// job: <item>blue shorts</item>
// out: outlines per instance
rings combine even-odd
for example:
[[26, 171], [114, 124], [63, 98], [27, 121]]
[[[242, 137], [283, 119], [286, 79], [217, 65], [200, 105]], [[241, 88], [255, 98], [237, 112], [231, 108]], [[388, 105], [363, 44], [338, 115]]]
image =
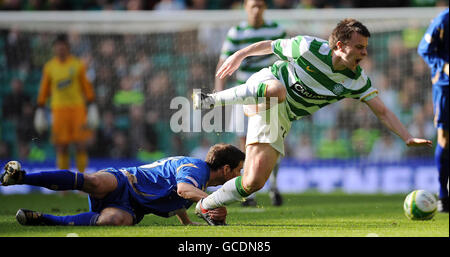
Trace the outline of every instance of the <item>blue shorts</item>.
[[449, 130], [449, 88], [447, 85], [446, 87], [438, 86], [433, 85], [433, 95], [434, 119], [434, 124], [436, 128], [444, 129], [445, 130]]
[[144, 214], [136, 208], [136, 204], [134, 203], [129, 191], [129, 186], [128, 179], [123, 173], [112, 168], [107, 169], [101, 171], [107, 172], [112, 174], [116, 177], [118, 184], [116, 189], [108, 194], [102, 199], [96, 199], [90, 196], [89, 197], [89, 201], [90, 211], [100, 213], [104, 209], [108, 207], [112, 207], [120, 209], [125, 211], [131, 214], [133, 218], [133, 223], [137, 224], [144, 218]]

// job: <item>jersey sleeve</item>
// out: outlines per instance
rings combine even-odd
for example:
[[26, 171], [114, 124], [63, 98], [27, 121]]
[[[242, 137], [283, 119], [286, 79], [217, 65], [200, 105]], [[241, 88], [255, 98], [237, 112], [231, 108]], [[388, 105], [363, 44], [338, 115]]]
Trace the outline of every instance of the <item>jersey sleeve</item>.
[[366, 102], [372, 99], [378, 95], [378, 90], [372, 86], [372, 84], [370, 78], [366, 77], [366, 84], [359, 90], [355, 92], [354, 93], [352, 96], [353, 98], [358, 99], [362, 102]]
[[85, 97], [88, 102], [93, 102], [95, 99], [95, 92], [93, 86], [87, 77], [86, 72], [86, 66], [83, 64], [81, 64], [80, 67], [80, 75], [79, 73], [80, 79], [80, 83]]
[[197, 165], [190, 163], [189, 164], [185, 164], [179, 167], [177, 173], [176, 178], [177, 184], [180, 183], [187, 183], [192, 185], [202, 190], [205, 185], [205, 180], [202, 168], [197, 166]]
[[301, 49], [300, 48], [302, 39], [303, 41], [303, 36], [297, 36], [289, 39], [279, 39], [272, 41], [271, 45], [273, 53], [274, 53], [281, 59], [287, 61], [292, 58], [293, 59], [300, 57], [301, 53]]
[[442, 16], [440, 16], [435, 18], [427, 29], [427, 30], [420, 42], [418, 48], [418, 53], [431, 68], [435, 68], [433, 67], [440, 66], [438, 62], [444, 61], [440, 58], [439, 53], [440, 46], [443, 39], [443, 35], [444, 29], [444, 24]]
[[51, 87], [50, 86], [51, 80], [48, 69], [49, 69], [48, 64], [46, 64], [43, 69], [41, 81], [37, 99], [37, 104], [40, 108], [41, 107], [45, 106], [46, 102], [50, 95], [50, 91]]

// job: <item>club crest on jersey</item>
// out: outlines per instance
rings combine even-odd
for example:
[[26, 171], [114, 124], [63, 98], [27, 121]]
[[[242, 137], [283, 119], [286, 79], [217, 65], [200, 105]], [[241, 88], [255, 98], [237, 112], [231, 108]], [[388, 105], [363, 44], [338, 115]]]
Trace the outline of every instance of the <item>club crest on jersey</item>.
[[338, 83], [334, 85], [332, 89], [332, 91], [335, 95], [339, 96], [340, 95], [344, 92], [344, 88], [342, 84]]

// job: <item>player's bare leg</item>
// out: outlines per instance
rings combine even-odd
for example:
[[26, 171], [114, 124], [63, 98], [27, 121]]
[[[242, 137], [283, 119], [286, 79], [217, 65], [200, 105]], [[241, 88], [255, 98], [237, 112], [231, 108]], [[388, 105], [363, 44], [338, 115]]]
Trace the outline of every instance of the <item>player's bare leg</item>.
[[[255, 194], [250, 194], [241, 204], [242, 206], [247, 207], [253, 207], [257, 206], [257, 202], [255, 198], [256, 198]], [[240, 149], [244, 151], [245, 153], [246, 145], [246, 138], [245, 136], [243, 137], [239, 137], [239, 141]]]
[[116, 177], [112, 174], [108, 172], [103, 171], [99, 171], [92, 174], [84, 174], [84, 182], [83, 187], [81, 191], [89, 194], [93, 197], [97, 199], [101, 199], [105, 197], [109, 193], [115, 190], [118, 184]]
[[103, 209], [100, 214], [96, 223], [96, 225], [103, 226], [103, 225], [122, 226], [130, 226], [134, 224], [133, 221], [133, 216], [129, 213], [123, 210], [116, 208], [112, 207], [108, 207], [108, 208]]
[[270, 144], [262, 143], [257, 143], [246, 146], [246, 157], [244, 165], [244, 174], [242, 178], [242, 185], [246, 192], [250, 194], [258, 191], [264, 186], [277, 162], [279, 154]]
[[442, 148], [447, 149], [448, 149], [450, 140], [449, 135], [449, 131], [447, 130], [442, 129], [438, 129], [437, 132], [437, 139], [438, 143]]
[[263, 143], [256, 143], [247, 146], [246, 153], [246, 157], [244, 165], [244, 175], [227, 181], [221, 188], [202, 200], [197, 204], [196, 211], [213, 209], [232, 203], [242, 201], [251, 194], [261, 189], [264, 185], [269, 177], [271, 172], [275, 165], [276, 165], [279, 153], [269, 144]]

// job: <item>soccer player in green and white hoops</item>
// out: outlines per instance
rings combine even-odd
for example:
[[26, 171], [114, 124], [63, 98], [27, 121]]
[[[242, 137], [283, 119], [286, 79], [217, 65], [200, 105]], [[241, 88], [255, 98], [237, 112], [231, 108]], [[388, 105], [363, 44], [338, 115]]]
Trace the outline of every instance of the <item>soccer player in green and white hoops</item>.
[[[238, 25], [230, 28], [222, 47], [220, 58], [217, 65], [217, 69], [221, 67], [225, 60], [230, 56], [239, 50], [248, 46], [253, 43], [264, 40], [274, 40], [287, 37], [284, 29], [280, 26], [276, 22], [264, 19], [264, 13], [267, 7], [266, 1], [262, 0], [244, 0], [243, 6], [247, 15], [247, 20], [242, 22]], [[246, 59], [240, 66], [236, 73], [236, 81], [237, 85], [244, 84], [252, 74], [258, 71], [273, 64], [277, 59], [274, 54], [267, 54], [269, 55], [255, 56]], [[234, 129], [239, 140], [241, 150], [245, 151], [247, 127], [248, 122], [247, 118], [244, 114], [243, 105], [233, 105], [233, 109], [223, 109], [231, 112], [223, 116], [232, 118], [229, 120], [225, 120], [225, 126], [230, 129]], [[270, 183], [269, 194], [273, 205], [278, 206], [282, 205], [282, 197], [277, 187], [278, 162], [270, 176]], [[215, 78], [215, 92], [224, 90], [227, 82], [227, 78]], [[256, 206], [255, 194], [251, 194], [242, 205], [245, 206]]]
[[[268, 122], [262, 117], [267, 110], [254, 113], [249, 119], [246, 147], [246, 159], [244, 165], [244, 174], [225, 183], [220, 189], [197, 203], [196, 212], [204, 212], [237, 201], [262, 188], [267, 180], [280, 154], [284, 156], [284, 138], [290, 129], [291, 122], [313, 113], [326, 105], [336, 102], [344, 98], [351, 98], [359, 100], [367, 105], [384, 125], [403, 140], [407, 146], [426, 146], [431, 147], [432, 142], [426, 139], [414, 138], [399, 120], [393, 112], [389, 110], [378, 96], [378, 92], [372, 85], [370, 80], [358, 64], [367, 56], [368, 39], [371, 34], [364, 25], [355, 19], [344, 19], [338, 23], [327, 41], [318, 38], [307, 36], [298, 36], [290, 39], [268, 40], [255, 43], [237, 52], [228, 58], [218, 70], [216, 76], [222, 78], [232, 74], [246, 57], [274, 53], [281, 59], [269, 68], [265, 68], [251, 76], [245, 84], [219, 92], [207, 95], [201, 92], [193, 93], [193, 104], [196, 109], [202, 108], [207, 109], [215, 105], [228, 104], [254, 104], [256, 99], [263, 97], [267, 99], [277, 97], [278, 123]], [[278, 130], [276, 138], [267, 137], [267, 131]]]

